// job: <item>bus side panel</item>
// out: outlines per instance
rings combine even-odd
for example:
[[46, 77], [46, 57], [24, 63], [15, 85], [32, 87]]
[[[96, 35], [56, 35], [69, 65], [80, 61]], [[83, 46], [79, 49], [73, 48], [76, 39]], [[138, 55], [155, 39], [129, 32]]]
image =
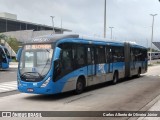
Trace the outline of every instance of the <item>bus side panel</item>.
[[124, 46], [125, 51], [124, 49], [125, 55], [125, 77], [129, 77], [130, 75], [130, 44], [129, 43], [125, 43]]
[[74, 90], [76, 89], [76, 85], [78, 77], [81, 76], [81, 75], [86, 77], [87, 75], [87, 66], [80, 68], [66, 75], [57, 81], [57, 83], [54, 83], [58, 85], [59, 91], [60, 92], [64, 92]]
[[97, 64], [96, 67], [96, 76], [95, 80], [96, 78], [95, 83], [101, 83], [106, 81], [106, 75], [107, 65], [103, 64]]
[[3, 63], [2, 61], [2, 69], [6, 69], [9, 68], [9, 64], [7, 63]]
[[119, 70], [118, 71], [118, 75], [120, 76], [117, 77], [122, 78], [124, 78], [125, 74], [125, 63], [123, 62], [115, 62], [117, 63], [113, 63], [113, 71]]

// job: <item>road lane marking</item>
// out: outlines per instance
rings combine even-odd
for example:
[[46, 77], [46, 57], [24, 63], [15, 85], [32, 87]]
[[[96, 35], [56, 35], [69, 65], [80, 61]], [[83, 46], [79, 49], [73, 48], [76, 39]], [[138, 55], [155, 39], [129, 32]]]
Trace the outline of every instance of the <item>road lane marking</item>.
[[4, 92], [13, 91], [17, 89], [17, 81], [13, 81], [9, 82], [6, 82], [0, 83], [0, 93]]
[[160, 75], [156, 75], [148, 74], [145, 76], [151, 76], [156, 77], [160, 77]]

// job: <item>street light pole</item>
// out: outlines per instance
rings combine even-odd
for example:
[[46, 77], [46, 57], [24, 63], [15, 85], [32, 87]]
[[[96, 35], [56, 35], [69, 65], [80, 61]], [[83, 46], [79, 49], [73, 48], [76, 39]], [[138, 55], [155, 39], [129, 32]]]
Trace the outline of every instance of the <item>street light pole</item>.
[[104, 9], [104, 38], [106, 38], [106, 0], [105, 0]]
[[62, 27], [62, 17], [61, 20], [61, 34], [63, 34]]
[[153, 40], [154, 28], [154, 17], [158, 14], [149, 14], [153, 17], [152, 24], [152, 29], [151, 40], [150, 53], [150, 64], [151, 66], [152, 57], [151, 59], [152, 47]]
[[54, 26], [54, 22], [53, 18], [56, 16], [50, 16], [52, 19], [53, 30], [53, 35], [55, 33]]
[[112, 29], [115, 27], [109, 27], [111, 30], [111, 41], [112, 39]]

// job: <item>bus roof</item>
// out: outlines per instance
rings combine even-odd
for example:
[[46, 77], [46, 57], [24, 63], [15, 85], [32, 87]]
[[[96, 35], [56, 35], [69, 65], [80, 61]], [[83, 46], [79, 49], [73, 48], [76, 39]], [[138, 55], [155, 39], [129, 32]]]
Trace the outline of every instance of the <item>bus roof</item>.
[[64, 35], [66, 34], [50, 34], [52, 35], [48, 35], [36, 37], [32, 39], [26, 43], [24, 44], [28, 44], [43, 43], [52, 43], [62, 39], [69, 38], [77, 38], [80, 36], [76, 34]]
[[[65, 42], [69, 42], [69, 41], [77, 43], [77, 42], [84, 43], [101, 44], [105, 44], [110, 45], [110, 44], [114, 45], [123, 46], [125, 42], [113, 41], [107, 39], [99, 38], [95, 38], [83, 36], [81, 36], [77, 34], [54, 34], [50, 35], [41, 36], [34, 38], [27, 43], [24, 44], [35, 44], [42, 43], [40, 44], [47, 43], [51, 43], [59, 41], [61, 43]], [[128, 43], [132, 44], [130, 45], [135, 47], [146, 48], [144, 47], [131, 42], [126, 42]]]

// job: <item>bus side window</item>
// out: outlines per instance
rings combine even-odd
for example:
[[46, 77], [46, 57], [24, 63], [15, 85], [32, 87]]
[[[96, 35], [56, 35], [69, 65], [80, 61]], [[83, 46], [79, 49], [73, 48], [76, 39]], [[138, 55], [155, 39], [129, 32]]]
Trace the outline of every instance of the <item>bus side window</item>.
[[61, 50], [60, 59], [61, 71], [61, 75], [58, 77], [61, 77], [67, 74], [73, 70], [72, 59], [72, 46], [70, 44], [66, 43], [65, 44], [61, 44], [57, 47], [59, 47], [63, 50]]
[[85, 47], [79, 46], [77, 46], [77, 52], [76, 50], [77, 60], [77, 67], [79, 68], [84, 66], [85, 64], [85, 57], [86, 59], [85, 54]]
[[124, 62], [124, 47], [120, 47], [114, 46], [113, 49], [113, 61], [116, 62]]
[[63, 49], [62, 52], [62, 66], [64, 70], [68, 70], [72, 69], [72, 65], [70, 64], [72, 64], [71, 59], [71, 50], [69, 49]]
[[90, 47], [87, 47], [87, 64], [90, 65], [92, 64], [92, 60], [91, 49]]
[[96, 49], [97, 63], [98, 64], [106, 63], [105, 54], [105, 47], [103, 46], [98, 46]]
[[1, 64], [3, 57], [2, 58], [3, 55], [1, 47], [0, 50], [0, 64]]
[[0, 62], [7, 62], [6, 59], [4, 52], [2, 48], [0, 48]]
[[131, 57], [131, 61], [134, 62], [135, 61], [135, 57], [134, 52], [132, 47], [130, 51], [131, 52], [131, 56], [129, 57]]
[[110, 50], [107, 45], [106, 52], [106, 62], [109, 63], [110, 61]]

